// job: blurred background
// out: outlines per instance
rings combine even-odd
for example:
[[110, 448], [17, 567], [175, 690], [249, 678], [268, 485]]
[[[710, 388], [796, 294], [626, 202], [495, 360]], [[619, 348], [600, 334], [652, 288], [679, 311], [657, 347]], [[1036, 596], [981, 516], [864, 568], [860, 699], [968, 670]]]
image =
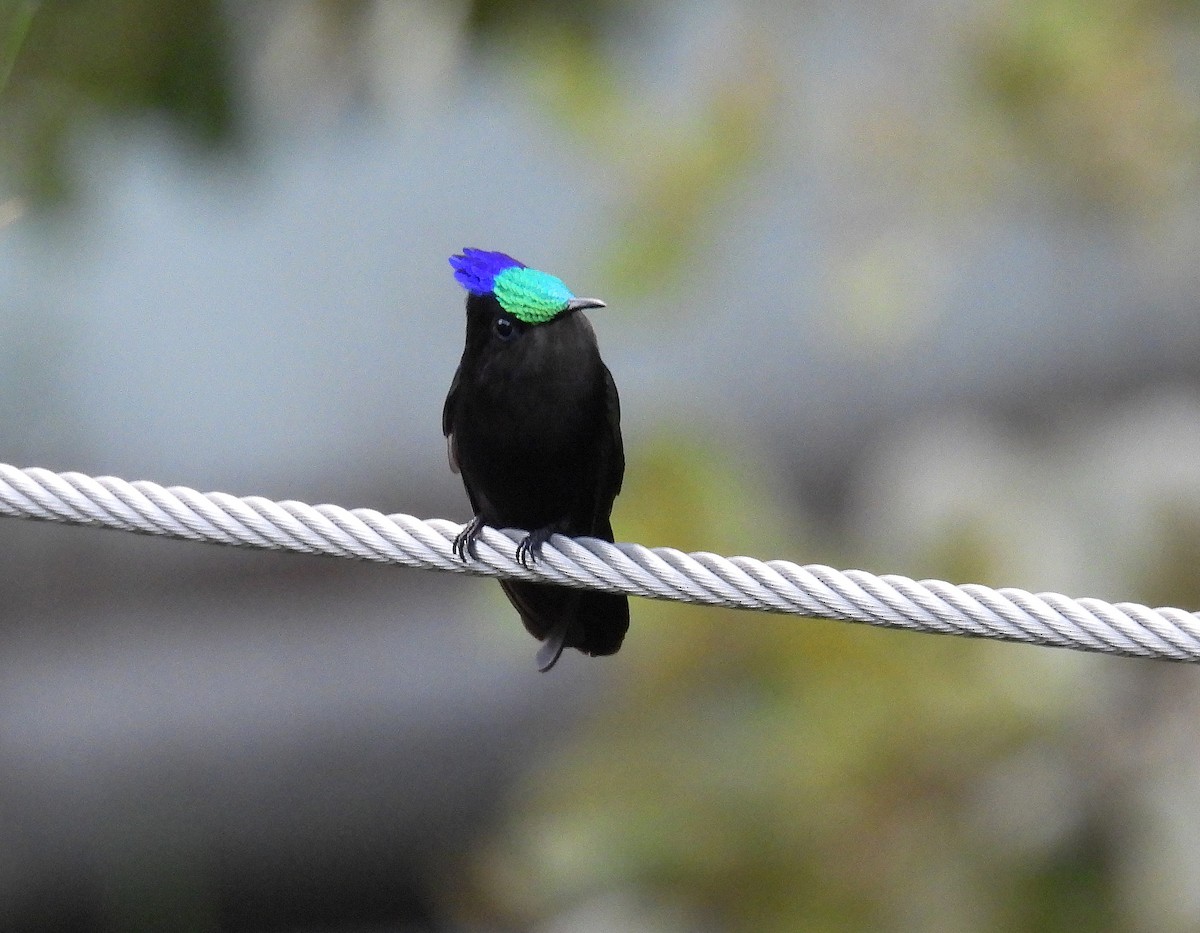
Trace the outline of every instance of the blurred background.
[[[620, 540], [1192, 608], [1200, 607], [1200, 5], [1180, 0], [1000, 0], [889, 2], [439, 0], [250, 3], [233, 0], [7, 0], [0, 30], [0, 461], [466, 521], [467, 499], [446, 464], [439, 411], [462, 346], [463, 298], [445, 259], [465, 245], [504, 250], [610, 305], [591, 315], [623, 399], [628, 471], [613, 519]], [[0, 537], [0, 928], [75, 931], [1191, 931], [1200, 927], [1200, 685], [1191, 667], [638, 601], [619, 655], [595, 661], [570, 652], [550, 675], [536, 673], [531, 641], [493, 582], [2, 520]]]

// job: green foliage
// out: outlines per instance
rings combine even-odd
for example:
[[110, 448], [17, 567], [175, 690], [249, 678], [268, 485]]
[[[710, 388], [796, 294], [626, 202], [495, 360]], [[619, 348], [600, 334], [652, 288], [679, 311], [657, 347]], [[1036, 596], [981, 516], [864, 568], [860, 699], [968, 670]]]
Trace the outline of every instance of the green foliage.
[[619, 232], [608, 258], [608, 274], [620, 282], [670, 284], [721, 225], [722, 210], [732, 190], [747, 176], [770, 135], [768, 127], [778, 93], [776, 77], [761, 49], [747, 49], [746, 68], [725, 77], [703, 100], [699, 114], [684, 125], [661, 124], [642, 128], [647, 138], [630, 150], [641, 154], [636, 166], [630, 166], [632, 178], [625, 209], [619, 219]]
[[1171, 38], [1183, 29], [1196, 38], [1194, 10], [1186, 17], [1181, 8], [1121, 0], [1036, 0], [1008, 4], [980, 35], [974, 65], [981, 84], [1029, 150], [1065, 188], [1081, 194], [1089, 203], [1124, 209], [1143, 209], [1178, 194], [1181, 181], [1193, 177], [1197, 166], [1197, 98], [1189, 88], [1180, 45]]
[[1142, 589], [1149, 604], [1159, 606], [1200, 607], [1200, 578], [1196, 571], [1200, 564], [1200, 504], [1191, 499], [1184, 499], [1169, 506], [1159, 506], [1155, 529], [1160, 552], [1157, 560], [1153, 561], [1146, 580], [1142, 582]]
[[[624, 679], [605, 712], [537, 769], [477, 870], [485, 901], [522, 923], [615, 887], [709, 911], [730, 930], [1118, 930], [1113, 825], [1084, 807], [1074, 823], [1050, 809], [1035, 843], [1006, 836], [1040, 788], [1030, 779], [1009, 799], [988, 790], [1013, 760], [1071, 746], [1082, 700], [1075, 659], [1055, 652], [748, 613], [638, 601], [626, 650], [603, 664]], [[967, 42], [930, 53], [960, 59], [983, 99], [967, 118], [936, 101], [927, 112], [894, 107], [884, 88], [847, 104], [846, 136], [828, 149], [846, 175], [876, 175], [885, 191], [909, 191], [895, 235], [873, 205], [845, 205], [867, 219], [834, 255], [834, 314], [861, 342], [937, 303], [923, 284], [944, 277], [921, 266], [924, 241], [911, 235], [912, 219], [967, 206], [972, 226], [988, 207], [977, 195], [1006, 170], [1014, 149], [1028, 160], [1016, 183], [1026, 188], [1042, 174], [1082, 203], [1132, 211], [1168, 203], [1196, 177], [1198, 107], [1187, 69], [1195, 66], [1196, 4], [1106, 0], [1013, 0], [974, 14]], [[593, 245], [602, 273], [632, 294], [669, 289], [727, 221], [725, 209], [758, 166], [786, 107], [803, 108], [783, 85], [782, 56], [795, 54], [766, 28], [733, 31], [673, 111], [626, 79], [611, 44], [633, 4], [492, 0], [472, 3], [467, 25], [476, 49], [497, 57], [617, 193]], [[86, 128], [150, 116], [203, 152], [238, 141], [240, 125], [229, 8], [218, 0], [73, 0], [54, 4], [15, 3], [0, 24], [0, 206], [15, 194], [54, 204], [73, 192], [72, 145]], [[753, 447], [673, 432], [635, 451], [614, 520], [622, 539], [845, 565], [801, 526]], [[1010, 542], [979, 506], [917, 551], [906, 528], [912, 564], [950, 580], [996, 581]], [[1163, 553], [1146, 584], [1155, 604], [1199, 606], [1200, 519], [1185, 501], [1163, 517]], [[325, 28], [347, 44], [363, 39], [369, 3], [317, 3]], [[749, 6], [735, 15], [743, 27], [761, 15]], [[187, 884], [174, 899], [198, 897]]]
[[[730, 930], [1009, 929], [1010, 910], [1022, 913], [1021, 929], [1047, 928], [1050, 916], [1089, 920], [1098, 874], [1073, 867], [1094, 860], [1097, 849], [1066, 834], [1038, 860], [986, 836], [974, 814], [990, 771], [1039, 736], [1053, 736], [1063, 727], [1065, 683], [1051, 672], [1018, 674], [1027, 649], [880, 631], [839, 624], [643, 602], [639, 603], [623, 659], [628, 673], [616, 703], [552, 762], [542, 762], [522, 793], [513, 824], [482, 863], [491, 896], [522, 921], [617, 887], [701, 907]], [[797, 533], [778, 524], [772, 489], [752, 458], [728, 455], [674, 438], [633, 463], [617, 526], [637, 539], [764, 553]]]
[[74, 183], [67, 154], [79, 128], [99, 118], [122, 118], [139, 114], [161, 116], [184, 138], [207, 150], [229, 142], [235, 137], [236, 117], [231, 58], [223, 5], [215, 0], [163, 3], [150, 0], [78, 0], [68, 3], [43, 4], [33, 18], [0, 105], [0, 157], [3, 161], [3, 180], [11, 194], [19, 194], [39, 203], [56, 203], [71, 193]]
[[639, 97], [638, 89], [623, 85], [611, 57], [590, 32], [572, 27], [569, 20], [543, 22], [536, 28], [512, 33], [507, 47], [534, 99], [603, 164], [603, 170], [620, 183], [621, 193], [613, 220], [617, 231], [601, 254], [602, 276], [624, 288], [625, 299], [668, 287], [675, 283], [723, 221], [722, 205], [756, 165], [758, 156], [770, 138], [770, 122], [780, 102], [781, 89], [772, 47], [766, 40], [732, 40], [719, 61], [710, 64], [708, 79], [690, 90], [688, 111], [671, 116]]
[[624, 0], [601, 0], [597, 2], [562, 2], [558, 0], [475, 0], [471, 4], [468, 24], [474, 36], [480, 40], [503, 44], [515, 33], [536, 34], [543, 30], [565, 29], [586, 41], [595, 40], [603, 24], [615, 14], [634, 6]]
[[35, 0], [18, 0], [18, 2], [8, 2], [2, 9], [0, 16], [0, 94], [6, 85], [13, 66], [24, 42], [38, 4]]

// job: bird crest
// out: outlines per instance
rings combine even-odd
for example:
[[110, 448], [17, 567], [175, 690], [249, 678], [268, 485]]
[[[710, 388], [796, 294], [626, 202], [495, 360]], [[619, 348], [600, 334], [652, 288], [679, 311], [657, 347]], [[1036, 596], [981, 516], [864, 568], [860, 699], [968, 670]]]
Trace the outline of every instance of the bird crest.
[[[525, 324], [539, 324], [547, 322], [572, 306], [575, 296], [558, 277], [528, 267], [504, 253], [464, 247], [463, 252], [449, 259], [456, 280], [469, 292], [479, 295], [493, 295], [504, 310]], [[597, 303], [588, 306], [601, 306]]]

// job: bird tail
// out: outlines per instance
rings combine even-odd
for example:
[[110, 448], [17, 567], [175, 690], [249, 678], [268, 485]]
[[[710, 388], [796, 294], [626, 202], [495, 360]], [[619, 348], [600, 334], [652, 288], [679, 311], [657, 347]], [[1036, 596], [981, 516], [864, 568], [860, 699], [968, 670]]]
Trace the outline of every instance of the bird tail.
[[555, 585], [501, 580], [501, 585], [507, 597], [519, 614], [526, 629], [541, 642], [565, 629], [562, 647], [571, 647], [591, 656], [611, 655], [618, 651], [629, 626], [628, 600], [625, 595], [572, 589]]

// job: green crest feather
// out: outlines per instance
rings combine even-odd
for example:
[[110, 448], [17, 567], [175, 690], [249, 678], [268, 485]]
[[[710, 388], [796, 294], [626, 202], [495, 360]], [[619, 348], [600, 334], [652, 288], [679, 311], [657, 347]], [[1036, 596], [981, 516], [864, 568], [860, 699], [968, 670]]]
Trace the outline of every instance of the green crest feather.
[[523, 323], [538, 324], [547, 322], [565, 310], [574, 296], [562, 281], [554, 276], [531, 268], [520, 266], [506, 269], [495, 276], [493, 290], [496, 299], [505, 310]]

